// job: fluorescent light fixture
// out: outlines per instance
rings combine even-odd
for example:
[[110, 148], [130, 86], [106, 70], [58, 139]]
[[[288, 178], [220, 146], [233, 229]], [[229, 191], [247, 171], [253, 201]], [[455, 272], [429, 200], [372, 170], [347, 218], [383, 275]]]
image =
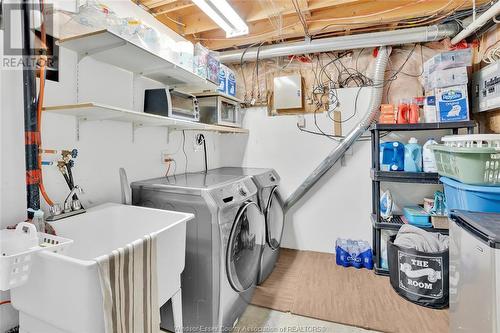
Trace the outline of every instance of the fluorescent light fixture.
[[244, 20], [241, 18], [226, 0], [191, 0], [204, 12], [218, 25], [224, 30], [226, 31], [226, 38], [234, 37], [248, 34], [248, 27]]

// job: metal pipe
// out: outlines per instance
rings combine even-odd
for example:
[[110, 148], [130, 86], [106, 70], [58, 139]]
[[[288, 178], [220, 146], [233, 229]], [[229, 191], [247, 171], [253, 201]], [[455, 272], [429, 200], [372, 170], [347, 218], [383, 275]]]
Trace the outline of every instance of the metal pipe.
[[326, 172], [338, 162], [348, 149], [353, 145], [378, 117], [382, 96], [384, 84], [384, 76], [391, 50], [390, 47], [381, 46], [379, 50], [373, 74], [373, 86], [371, 91], [370, 102], [367, 113], [354, 129], [350, 131], [344, 140], [337, 146], [330, 153], [290, 196], [286, 201], [284, 205], [285, 213], [294, 205], [317, 183]]
[[458, 43], [469, 36], [475, 32], [499, 14], [500, 14], [500, 1], [498, 1], [491, 7], [465, 28], [459, 33], [451, 40], [451, 44], [454, 45]]
[[32, 2], [28, 0], [24, 0], [21, 4], [22, 14], [21, 22], [22, 30], [22, 46], [23, 68], [23, 89], [24, 111], [25, 133], [25, 151], [26, 173], [27, 207], [37, 211], [40, 207], [40, 194], [39, 190], [40, 172], [38, 165], [38, 154], [40, 134], [37, 129], [37, 111], [35, 67], [34, 69], [31, 61], [34, 57], [33, 46], [33, 34], [31, 30], [31, 15], [33, 8]]
[[346, 50], [393, 45], [434, 41], [453, 36], [457, 34], [459, 30], [459, 25], [455, 22], [445, 24], [396, 30], [345, 36], [317, 39], [307, 42], [284, 43], [267, 46], [257, 47], [250, 48], [246, 51], [241, 49], [221, 52], [219, 55], [221, 63], [239, 63], [244, 52], [244, 60], [255, 60], [259, 51], [258, 58], [261, 59], [293, 55], [332, 51], [337, 50]]

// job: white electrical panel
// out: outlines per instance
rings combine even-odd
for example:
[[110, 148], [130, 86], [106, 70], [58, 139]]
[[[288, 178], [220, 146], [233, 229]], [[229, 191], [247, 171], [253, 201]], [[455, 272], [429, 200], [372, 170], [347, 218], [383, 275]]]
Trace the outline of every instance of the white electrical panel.
[[472, 82], [472, 108], [473, 112], [480, 112], [494, 110], [498, 110], [500, 107], [500, 62], [495, 62], [483, 68], [474, 74]]
[[293, 109], [302, 108], [303, 106], [302, 83], [302, 79], [300, 75], [292, 75], [288, 76], [274, 77], [274, 109], [278, 110], [281, 109]]

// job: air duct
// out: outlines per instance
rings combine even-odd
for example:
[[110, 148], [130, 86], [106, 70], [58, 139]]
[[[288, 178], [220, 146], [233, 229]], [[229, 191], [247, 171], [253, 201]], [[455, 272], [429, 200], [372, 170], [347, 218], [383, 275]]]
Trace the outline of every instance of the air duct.
[[383, 92], [385, 71], [389, 58], [391, 48], [383, 46], [379, 48], [373, 75], [373, 86], [371, 90], [370, 102], [367, 113], [358, 124], [346, 137], [321, 163], [303, 182], [290, 196], [286, 201], [284, 205], [285, 212], [287, 211], [303, 197], [320, 179], [328, 170], [335, 165], [352, 145], [353, 145], [378, 117]]
[[500, 14], [500, 0], [491, 7], [486, 11], [482, 14], [470, 24], [465, 28], [451, 40], [451, 44], [454, 45], [466, 38], [478, 30], [495, 17]]
[[250, 48], [246, 51], [242, 50], [233, 50], [220, 53], [220, 61], [227, 64], [232, 63], [240, 63], [243, 54], [245, 60], [255, 60], [257, 56], [261, 59], [292, 55], [313, 53], [364, 48], [434, 41], [454, 36], [459, 32], [459, 26], [456, 22], [445, 24], [388, 31], [370, 33], [336, 37], [319, 39], [315, 39], [309, 42], [284, 43], [260, 47], [260, 52], [258, 47]]

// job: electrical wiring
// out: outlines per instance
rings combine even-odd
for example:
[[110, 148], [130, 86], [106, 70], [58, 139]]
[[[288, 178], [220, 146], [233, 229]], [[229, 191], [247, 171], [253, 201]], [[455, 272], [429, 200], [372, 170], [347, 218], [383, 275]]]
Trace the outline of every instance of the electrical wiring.
[[196, 142], [198, 145], [203, 144], [204, 154], [204, 160], [205, 172], [208, 172], [208, 164], [207, 155], [206, 140], [204, 135], [202, 134], [198, 134], [196, 137]]
[[187, 173], [188, 165], [188, 157], [185, 150], [185, 140], [186, 142], [185, 130], [182, 130], [183, 139], [182, 142], [182, 150], [185, 157], [185, 173]]
[[168, 164], [167, 169], [165, 175], [165, 177], [168, 177], [169, 175], [169, 173], [171, 165], [171, 161], [169, 161]]
[[301, 23], [302, 24], [305, 36], [310, 37], [309, 31], [308, 28], [308, 24], [306, 19], [303, 15], [302, 11], [301, 11], [299, 3], [298, 4], [297, 0], [292, 0], [292, 3], [299, 18], [299, 20]]

